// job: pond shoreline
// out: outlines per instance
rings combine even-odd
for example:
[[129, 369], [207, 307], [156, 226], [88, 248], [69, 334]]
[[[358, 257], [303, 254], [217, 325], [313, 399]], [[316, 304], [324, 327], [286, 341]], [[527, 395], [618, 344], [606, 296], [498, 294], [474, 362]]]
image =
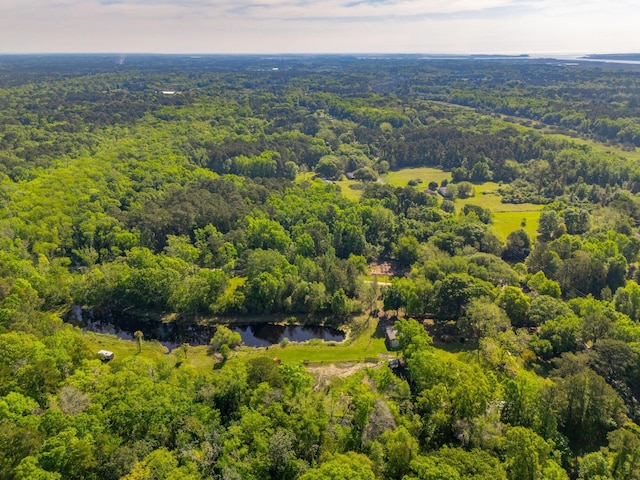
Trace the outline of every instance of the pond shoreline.
[[326, 320], [326, 317], [307, 318], [304, 322], [297, 321], [301, 318], [293, 315], [278, 315], [235, 317], [211, 317], [198, 319], [194, 315], [188, 323], [183, 316], [160, 314], [153, 312], [125, 312], [99, 311], [74, 305], [62, 317], [64, 321], [87, 331], [114, 335], [121, 339], [134, 341], [134, 331], [141, 330], [145, 340], [156, 340], [170, 351], [185, 343], [193, 346], [208, 345], [218, 325], [225, 325], [241, 334], [245, 346], [257, 348], [267, 347], [283, 342], [302, 343], [313, 340], [341, 343], [349, 339], [349, 329], [328, 325], [318, 320]]

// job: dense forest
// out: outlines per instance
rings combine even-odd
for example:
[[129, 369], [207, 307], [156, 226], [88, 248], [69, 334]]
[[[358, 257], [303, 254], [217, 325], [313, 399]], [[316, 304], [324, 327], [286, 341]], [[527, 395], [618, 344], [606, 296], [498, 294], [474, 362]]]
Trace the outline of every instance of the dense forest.
[[[354, 58], [346, 56], [0, 56], [0, 479], [173, 479], [372, 479], [427, 480], [640, 479], [640, 154], [640, 73], [635, 66], [523, 59]], [[65, 321], [76, 307], [101, 318], [162, 320], [177, 325], [218, 324], [209, 345], [184, 345], [170, 352], [137, 330], [129, 341], [85, 331]], [[314, 341], [292, 346], [287, 339], [268, 348], [248, 348], [230, 326], [260, 321], [332, 325], [348, 333], [344, 343]], [[501, 228], [493, 198], [517, 218], [517, 228]], [[397, 334], [398, 348], [383, 344], [386, 325]], [[105, 346], [117, 353], [111, 362], [102, 361], [96, 352]], [[373, 274], [378, 265], [390, 266], [382, 278]], [[418, 172], [413, 179], [398, 181], [403, 172]], [[332, 363], [349, 363], [345, 371], [329, 368]]]

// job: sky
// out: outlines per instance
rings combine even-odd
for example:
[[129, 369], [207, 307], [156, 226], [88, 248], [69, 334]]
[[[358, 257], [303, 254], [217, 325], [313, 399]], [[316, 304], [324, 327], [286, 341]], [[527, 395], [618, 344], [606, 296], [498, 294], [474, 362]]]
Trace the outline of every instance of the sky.
[[523, 54], [620, 53], [640, 52], [640, 2], [636, 0], [272, 0], [0, 0], [0, 53], [259, 53], [430, 53], [473, 54], [482, 53]]

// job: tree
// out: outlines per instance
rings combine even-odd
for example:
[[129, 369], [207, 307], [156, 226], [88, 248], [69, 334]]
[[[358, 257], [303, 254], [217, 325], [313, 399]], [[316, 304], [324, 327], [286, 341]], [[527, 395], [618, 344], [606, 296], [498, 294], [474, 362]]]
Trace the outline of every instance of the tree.
[[546, 295], [555, 298], [561, 298], [561, 291], [559, 283], [546, 277], [543, 271], [539, 271], [531, 276], [526, 285], [540, 295]]
[[637, 478], [640, 473], [640, 440], [637, 434], [626, 428], [620, 428], [608, 434], [609, 447], [613, 454], [613, 460], [611, 466], [611, 472], [614, 479], [619, 480], [632, 480]]
[[493, 303], [486, 302], [481, 299], [473, 299], [466, 309], [464, 317], [458, 321], [459, 328], [464, 333], [466, 337], [474, 340], [478, 340], [483, 337], [487, 336], [494, 337], [499, 333], [506, 331], [511, 327], [509, 320], [502, 309]]
[[337, 454], [330, 460], [322, 464], [318, 467], [309, 470], [300, 477], [299, 480], [351, 480], [355, 479], [364, 480], [374, 480], [375, 476], [372, 470], [372, 465], [370, 460], [364, 455], [351, 452], [345, 455], [341, 454]]
[[138, 353], [140, 353], [142, 348], [142, 341], [144, 337], [144, 335], [142, 331], [138, 330], [134, 332], [134, 337], [136, 340], [137, 345]]
[[539, 225], [537, 231], [539, 236], [538, 237], [540, 241], [546, 242], [558, 237], [561, 230], [560, 226], [562, 223], [561, 218], [555, 210], [542, 210], [539, 221]]
[[531, 241], [527, 232], [522, 229], [518, 229], [510, 233], [507, 238], [506, 247], [505, 251], [503, 253], [502, 258], [508, 261], [520, 262], [524, 262], [528, 256], [531, 250]]
[[415, 236], [405, 236], [407, 235], [399, 237], [397, 244], [394, 244], [394, 254], [399, 263], [404, 266], [410, 266], [417, 261], [419, 242]]
[[636, 321], [640, 320], [640, 286], [634, 281], [630, 280], [625, 287], [618, 288], [614, 295], [613, 302], [616, 310], [627, 315], [632, 319]]
[[400, 348], [405, 358], [410, 358], [414, 353], [419, 352], [432, 351], [432, 340], [427, 333], [424, 327], [414, 319], [401, 319], [395, 322], [394, 327], [397, 331]]
[[448, 465], [443, 464], [436, 459], [429, 457], [420, 456], [410, 463], [410, 474], [403, 477], [403, 480], [460, 480], [463, 478], [456, 469]]
[[350, 306], [350, 302], [344, 291], [340, 287], [334, 294], [331, 300], [331, 310], [333, 314], [340, 317], [344, 317], [351, 312]]
[[585, 455], [580, 461], [578, 467], [578, 475], [580, 479], [591, 480], [608, 480], [612, 479], [607, 459], [602, 452], [592, 452]]
[[437, 307], [438, 315], [444, 318], [456, 318], [461, 315], [471, 299], [485, 296], [490, 298], [494, 298], [494, 288], [490, 283], [480, 280], [465, 273], [452, 273], [443, 279], [435, 283], [435, 297], [438, 303]]
[[572, 312], [566, 304], [560, 300], [546, 295], [540, 295], [532, 299], [529, 311], [529, 325], [536, 326], [541, 325], [547, 321], [565, 315], [571, 315]]
[[340, 171], [338, 164], [339, 163], [339, 159], [333, 155], [328, 155], [321, 158], [315, 168], [316, 173], [325, 177], [328, 179], [335, 179], [339, 175]]
[[229, 348], [234, 348], [242, 343], [242, 339], [240, 333], [232, 331], [231, 329], [223, 325], [219, 325], [216, 327], [216, 331], [210, 342], [211, 347], [215, 350], [219, 350], [225, 345]]
[[353, 173], [354, 178], [361, 181], [366, 182], [373, 182], [377, 180], [378, 176], [376, 172], [372, 168], [368, 167], [364, 167], [356, 170]]
[[586, 209], [571, 207], [567, 207], [563, 212], [563, 216], [567, 231], [570, 234], [581, 234], [587, 232], [590, 227], [590, 220], [589, 213]]
[[493, 176], [491, 171], [487, 162], [483, 161], [474, 164], [471, 170], [470, 175], [470, 180], [475, 183], [480, 183], [491, 180]]
[[259, 356], [248, 359], [247, 366], [247, 381], [250, 388], [255, 388], [260, 383], [265, 382], [274, 388], [280, 388], [284, 385], [284, 381], [278, 367], [277, 363], [272, 359], [266, 356]]
[[[580, 439], [584, 441], [590, 441], [596, 444], [605, 438], [607, 433], [617, 425], [624, 410], [624, 404], [613, 388], [607, 384], [605, 380], [590, 369], [584, 367], [576, 372], [557, 379], [554, 391], [554, 406], [558, 412], [558, 418], [563, 432], [569, 439]], [[576, 368], [567, 363], [569, 373]], [[564, 374], [561, 369], [559, 374]]]
[[[464, 181], [456, 184], [457, 190], [457, 196], [462, 199], [469, 198], [475, 196], [475, 190], [473, 186], [474, 185], [469, 182]], [[447, 188], [449, 189], [452, 185], [449, 185]]]
[[529, 429], [522, 427], [513, 427], [507, 430], [504, 440], [505, 460], [510, 480], [538, 480], [543, 478], [542, 474], [544, 466], [549, 459], [553, 448], [541, 437]]
[[522, 327], [527, 325], [528, 321], [528, 316], [531, 303], [530, 297], [523, 293], [521, 289], [511, 286], [506, 286], [502, 291], [497, 299], [497, 303], [506, 313], [511, 323], [515, 327]]
[[419, 451], [418, 441], [414, 438], [404, 426], [402, 426], [395, 430], [389, 430], [382, 434], [381, 438], [381, 442], [384, 447], [386, 463], [385, 469], [389, 478], [402, 478], [409, 470], [410, 463], [417, 455]]
[[288, 161], [284, 163], [283, 168], [283, 173], [286, 179], [293, 180], [295, 180], [298, 174], [299, 169], [295, 162], [289, 161]]

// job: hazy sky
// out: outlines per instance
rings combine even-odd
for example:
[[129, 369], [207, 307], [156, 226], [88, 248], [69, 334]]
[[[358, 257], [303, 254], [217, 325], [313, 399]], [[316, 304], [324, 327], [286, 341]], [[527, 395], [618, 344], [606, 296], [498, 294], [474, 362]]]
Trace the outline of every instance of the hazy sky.
[[0, 0], [0, 53], [83, 52], [216, 53], [359, 53], [577, 53], [640, 52], [640, 2], [636, 0], [273, 0]]

